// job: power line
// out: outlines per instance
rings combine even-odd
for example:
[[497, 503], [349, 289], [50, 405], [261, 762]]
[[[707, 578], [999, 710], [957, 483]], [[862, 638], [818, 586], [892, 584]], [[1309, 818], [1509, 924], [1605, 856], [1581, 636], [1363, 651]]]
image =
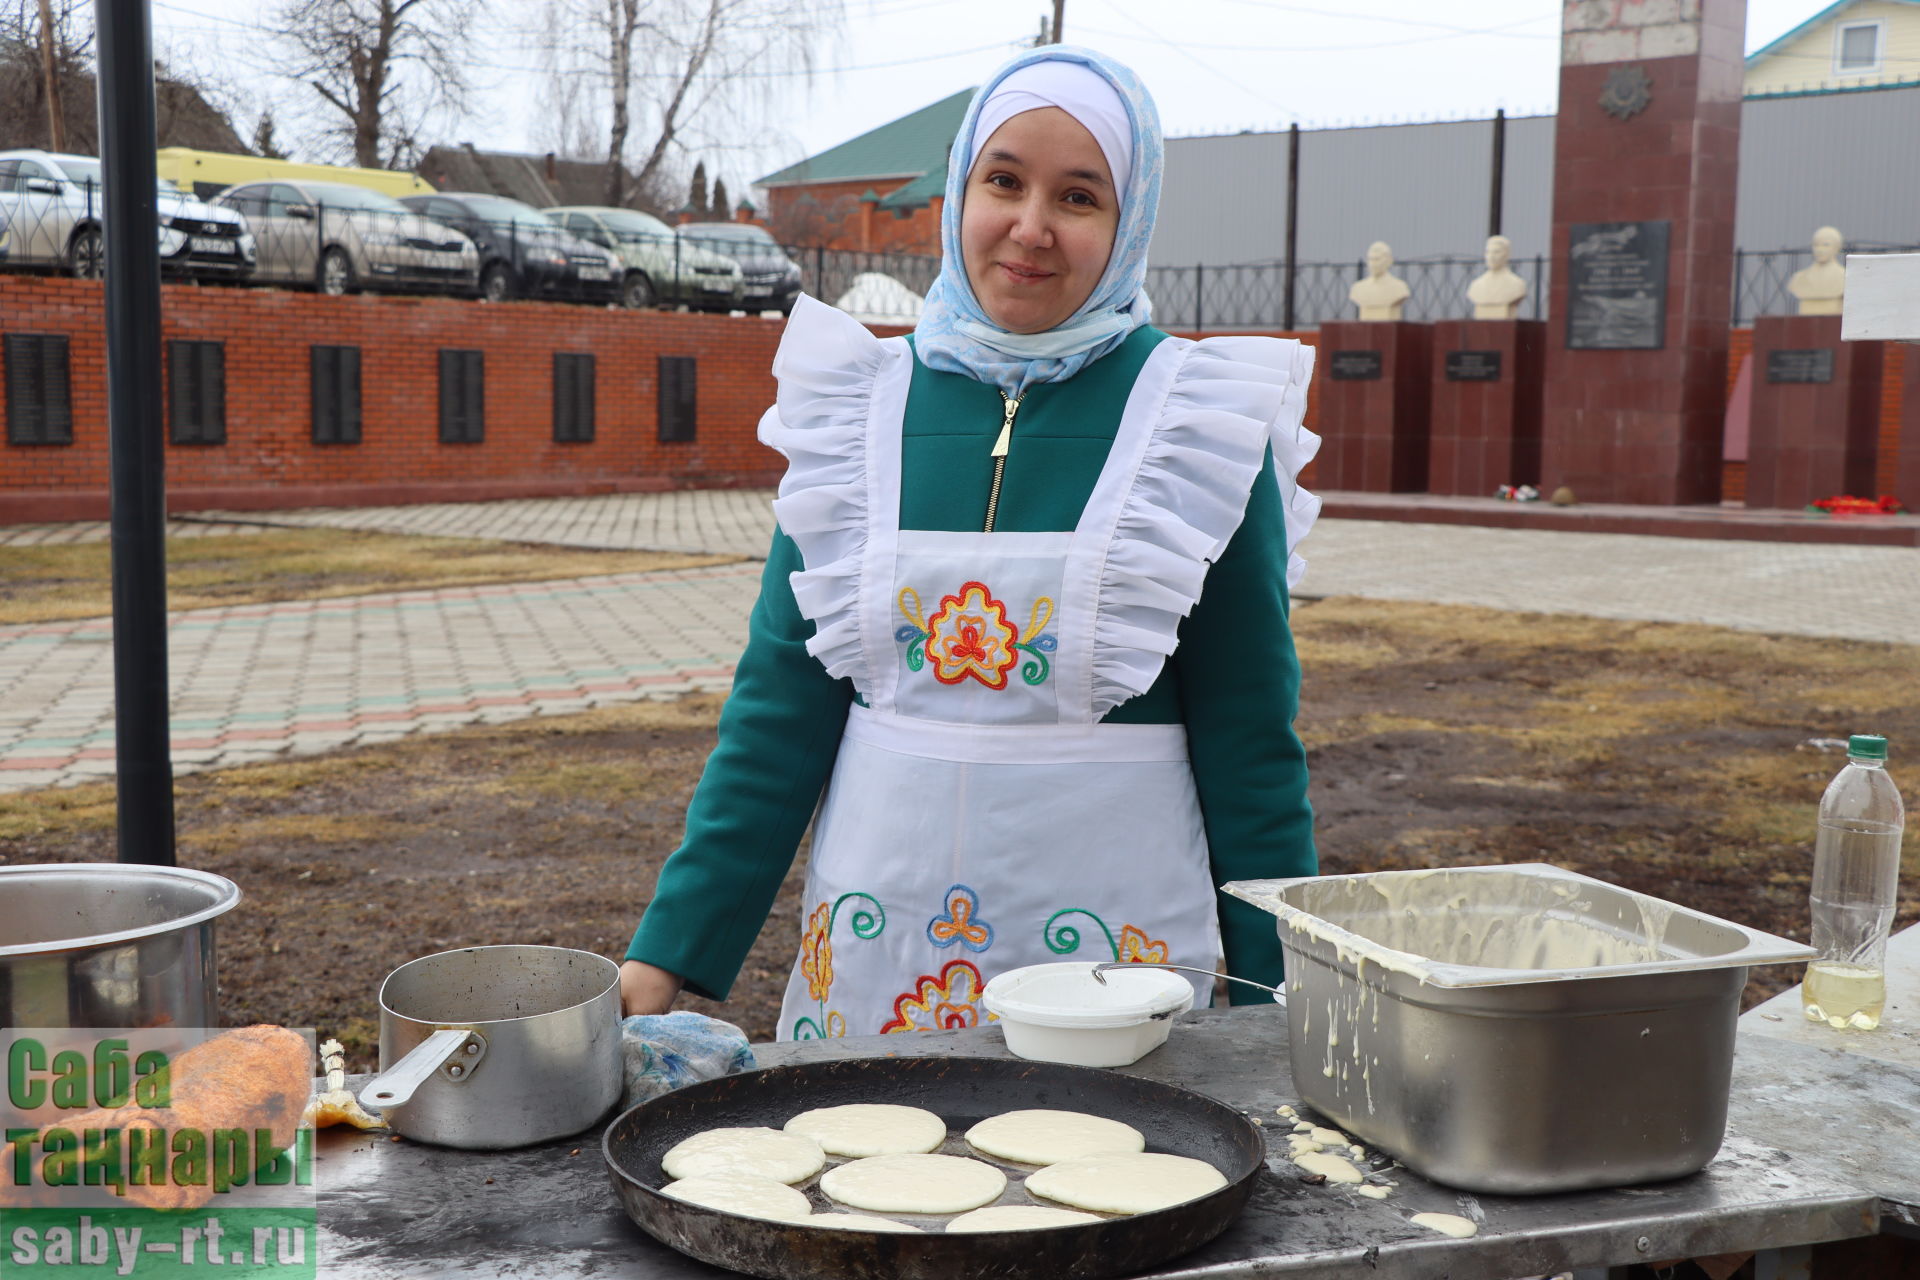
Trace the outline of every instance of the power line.
[[[1247, 53], [1310, 53], [1362, 51], [1422, 44], [1473, 36], [1530, 40], [1558, 40], [1558, 33], [1526, 33], [1495, 28], [1454, 29], [1433, 34], [1397, 39], [1333, 45], [1251, 45], [1236, 43], [1214, 43], [1154, 37], [1173, 47]], [[1132, 34], [1082, 26], [1080, 30], [1116, 39], [1140, 39]]]
[[1280, 110], [1297, 120], [1301, 117], [1298, 112], [1251, 89], [1168, 38], [1116, 3], [1112, 7], [1113, 11], [1129, 21], [1155, 40], [1185, 57], [1203, 70], [1269, 106]]
[[[823, 74], [840, 74], [922, 64], [1010, 48], [1020, 42], [1002, 40], [961, 49], [879, 62], [802, 70], [738, 71], [730, 72], [730, 78], [780, 79]], [[285, 29], [204, 12], [162, 0], [151, 0], [155, 7], [261, 34], [283, 36], [289, 34]], [[475, 69], [540, 75], [549, 74], [554, 68], [470, 59], [465, 66]], [[635, 73], [634, 80], [654, 79], [669, 81], [679, 78], [674, 73]], [[192, 31], [197, 29], [169, 25], [170, 29]]]

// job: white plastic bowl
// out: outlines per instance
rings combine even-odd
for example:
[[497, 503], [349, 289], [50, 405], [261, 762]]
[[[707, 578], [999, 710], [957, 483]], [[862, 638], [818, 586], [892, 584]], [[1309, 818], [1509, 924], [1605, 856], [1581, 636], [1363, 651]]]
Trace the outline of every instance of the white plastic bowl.
[[981, 998], [987, 1010], [998, 1017], [1009, 1051], [1022, 1058], [1093, 1067], [1119, 1067], [1135, 1062], [1167, 1041], [1174, 1018], [1195, 1004], [1194, 986], [1174, 972], [1142, 966], [1104, 972], [1104, 986], [1092, 976], [1092, 963], [1059, 962], [1019, 968], [999, 974], [988, 983]]

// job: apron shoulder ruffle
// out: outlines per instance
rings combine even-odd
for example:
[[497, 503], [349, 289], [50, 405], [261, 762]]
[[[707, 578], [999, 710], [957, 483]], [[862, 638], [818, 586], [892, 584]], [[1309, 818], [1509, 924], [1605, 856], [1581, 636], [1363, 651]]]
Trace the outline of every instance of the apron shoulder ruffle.
[[1207, 351], [1213, 358], [1212, 364], [1197, 370], [1196, 391], [1204, 401], [1211, 391], [1226, 391], [1229, 384], [1259, 384], [1246, 389], [1245, 409], [1265, 423], [1265, 443], [1272, 448], [1275, 476], [1283, 501], [1289, 557], [1287, 586], [1296, 587], [1305, 572], [1306, 562], [1295, 550], [1321, 512], [1321, 499], [1299, 486], [1298, 475], [1317, 454], [1322, 438], [1305, 427], [1309, 387], [1316, 360], [1315, 348], [1298, 340], [1250, 336], [1224, 336], [1197, 342], [1188, 364]]
[[1156, 428], [1120, 512], [1101, 581], [1092, 675], [1095, 717], [1150, 688], [1176, 644], [1178, 627], [1199, 599], [1208, 565], [1220, 555], [1243, 519], [1248, 496], [1270, 446], [1285, 513], [1289, 588], [1299, 583], [1306, 563], [1294, 550], [1319, 513], [1320, 500], [1298, 486], [1297, 475], [1313, 457], [1321, 440], [1303, 426], [1315, 351], [1297, 340], [1234, 336], [1181, 342], [1180, 354]]
[[797, 607], [817, 628], [806, 647], [835, 679], [863, 673], [859, 599], [860, 569], [868, 544], [869, 513], [874, 487], [867, 456], [868, 419], [876, 382], [891, 354], [888, 345], [846, 314], [803, 294], [794, 306], [772, 367], [778, 384], [776, 404], [761, 417], [757, 437], [789, 460], [772, 509], [780, 526], [797, 544], [806, 568], [789, 576]]

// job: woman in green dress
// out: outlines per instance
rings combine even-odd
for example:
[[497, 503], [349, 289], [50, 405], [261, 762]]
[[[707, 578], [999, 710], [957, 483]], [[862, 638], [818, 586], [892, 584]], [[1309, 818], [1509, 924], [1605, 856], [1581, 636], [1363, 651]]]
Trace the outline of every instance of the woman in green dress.
[[682, 988], [723, 1000], [818, 809], [802, 909], [802, 942], [778, 1026], [783, 1039], [978, 1025], [982, 985], [1004, 969], [1053, 960], [1174, 961], [1277, 984], [1281, 954], [1271, 918], [1216, 891], [1227, 880], [1310, 874], [1316, 869], [1304, 752], [1292, 728], [1299, 676], [1288, 625], [1288, 592], [1304, 564], [1291, 552], [1318, 510], [1294, 479], [1319, 442], [1302, 425], [1313, 351], [1291, 340], [1231, 336], [1192, 343], [1152, 328], [1142, 282], [1161, 180], [1162, 144], [1155, 106], [1131, 71], [1090, 50], [1055, 45], [1015, 57], [975, 96], [952, 149], [943, 227], [943, 268], [912, 338], [878, 340], [847, 316], [805, 298], [795, 309], [774, 366], [780, 389], [760, 436], [790, 460], [774, 509], [779, 522], [716, 748], [689, 809], [685, 842], [667, 862], [621, 971], [627, 1013], [663, 1012]]

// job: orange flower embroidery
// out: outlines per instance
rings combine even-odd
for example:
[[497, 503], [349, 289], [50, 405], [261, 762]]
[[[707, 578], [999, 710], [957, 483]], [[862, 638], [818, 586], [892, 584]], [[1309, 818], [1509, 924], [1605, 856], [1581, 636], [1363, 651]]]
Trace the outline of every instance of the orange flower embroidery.
[[979, 903], [978, 894], [967, 885], [957, 884], [948, 889], [948, 912], [929, 921], [927, 932], [928, 940], [936, 947], [947, 948], [958, 942], [969, 951], [977, 953], [986, 950], [993, 940], [992, 925], [976, 919]]
[[977, 581], [963, 584], [958, 594], [944, 596], [938, 609], [927, 620], [927, 652], [933, 663], [935, 678], [946, 684], [958, 684], [969, 677], [996, 691], [1006, 688], [1009, 672], [1018, 662], [1019, 628], [1008, 620], [1005, 605], [993, 597], [987, 587]]
[[882, 1034], [921, 1030], [953, 1029], [980, 1025], [979, 997], [985, 983], [979, 970], [968, 960], [954, 960], [945, 965], [938, 976], [921, 975], [914, 989], [897, 997], [894, 1003], [895, 1018], [881, 1027]]
[[828, 933], [832, 913], [830, 904], [823, 902], [813, 911], [804, 935], [800, 968], [812, 998], [822, 1003], [826, 1000], [833, 983], [832, 948]]
[[1134, 963], [1164, 963], [1168, 961], [1171, 950], [1165, 941], [1151, 940], [1144, 931], [1136, 926], [1128, 924], [1123, 926], [1116, 950], [1118, 961]]

